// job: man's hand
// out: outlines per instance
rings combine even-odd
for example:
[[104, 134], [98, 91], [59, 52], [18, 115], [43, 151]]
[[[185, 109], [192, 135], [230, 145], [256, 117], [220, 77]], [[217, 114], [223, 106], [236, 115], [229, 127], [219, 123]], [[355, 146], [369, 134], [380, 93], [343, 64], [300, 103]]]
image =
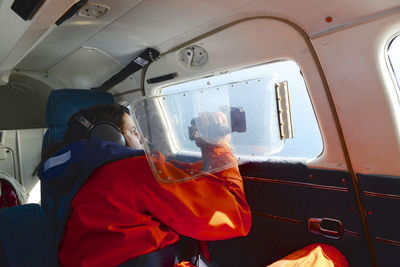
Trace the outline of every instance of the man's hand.
[[222, 145], [229, 145], [230, 135], [231, 130], [227, 118], [224, 113], [220, 112], [199, 112], [199, 117], [192, 120], [192, 125], [195, 129], [194, 134], [194, 138], [197, 146], [201, 148], [205, 148], [209, 146]]

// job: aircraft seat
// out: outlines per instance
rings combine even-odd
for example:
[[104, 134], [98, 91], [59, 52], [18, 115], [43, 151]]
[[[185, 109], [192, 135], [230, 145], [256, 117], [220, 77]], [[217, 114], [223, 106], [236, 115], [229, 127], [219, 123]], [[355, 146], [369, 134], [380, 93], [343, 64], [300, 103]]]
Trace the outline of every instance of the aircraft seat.
[[51, 237], [46, 217], [40, 205], [36, 204], [27, 204], [25, 205], [8, 208], [0, 210], [0, 266], [26, 267], [27, 266], [33, 267], [46, 266], [55, 266], [55, 255], [51, 241]]
[[[114, 97], [109, 93], [101, 91], [84, 89], [61, 89], [57, 90], [53, 90], [49, 95], [46, 108], [46, 123], [48, 127], [43, 139], [42, 150], [43, 151], [48, 147], [60, 142], [67, 127], [68, 121], [72, 114], [82, 108], [87, 108], [99, 104], [114, 103]], [[46, 205], [46, 194], [44, 189], [42, 186], [41, 195], [41, 201], [42, 205]]]
[[72, 114], [82, 108], [87, 108], [94, 105], [99, 104], [111, 103], [115, 102], [113, 96], [109, 93], [101, 91], [82, 89], [59, 89], [51, 92], [48, 98], [46, 109], [46, 123], [48, 127], [43, 140], [42, 150], [49, 146], [61, 141], [63, 135], [67, 127], [68, 120]]

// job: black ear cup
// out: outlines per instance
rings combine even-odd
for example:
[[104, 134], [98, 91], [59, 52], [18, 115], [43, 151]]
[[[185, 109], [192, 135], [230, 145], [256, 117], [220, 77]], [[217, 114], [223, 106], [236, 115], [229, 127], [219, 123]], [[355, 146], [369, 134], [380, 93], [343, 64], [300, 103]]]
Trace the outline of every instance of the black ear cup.
[[123, 145], [127, 145], [125, 139], [120, 130], [114, 123], [106, 121], [101, 121], [103, 122], [98, 122], [93, 126], [89, 132], [88, 137], [90, 139], [99, 139], [116, 143]]

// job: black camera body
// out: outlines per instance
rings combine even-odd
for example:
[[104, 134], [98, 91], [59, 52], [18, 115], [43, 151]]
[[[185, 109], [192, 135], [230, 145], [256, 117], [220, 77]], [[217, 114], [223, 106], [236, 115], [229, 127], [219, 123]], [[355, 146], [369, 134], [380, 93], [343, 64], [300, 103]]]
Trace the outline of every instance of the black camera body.
[[[230, 115], [231, 123], [230, 127], [226, 125], [220, 124], [222, 125], [212, 125], [213, 128], [208, 131], [214, 133], [208, 137], [212, 139], [214, 138], [221, 137], [233, 132], [240, 132], [238, 133], [246, 132], [246, 118], [244, 109], [240, 107], [230, 107]], [[189, 139], [194, 140], [197, 133], [196, 122], [200, 118], [193, 118], [191, 121], [191, 126], [188, 127]]]

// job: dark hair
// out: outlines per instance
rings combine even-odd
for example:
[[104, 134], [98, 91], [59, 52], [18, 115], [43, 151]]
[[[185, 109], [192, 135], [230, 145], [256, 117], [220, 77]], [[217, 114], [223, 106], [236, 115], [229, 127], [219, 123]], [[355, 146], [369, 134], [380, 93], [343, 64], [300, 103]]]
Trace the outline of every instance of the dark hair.
[[37, 174], [39, 167], [49, 158], [54, 155], [57, 151], [73, 142], [84, 139], [88, 139], [88, 130], [76, 119], [78, 116], [82, 116], [86, 119], [92, 124], [105, 121], [112, 122], [120, 128], [122, 127], [122, 120], [124, 113], [130, 114], [129, 109], [122, 105], [115, 103], [110, 103], [108, 104], [101, 104], [90, 107], [85, 109], [81, 109], [76, 112], [69, 118], [68, 122], [68, 126], [62, 138], [61, 142], [52, 145], [44, 149], [41, 154], [41, 161], [35, 169], [33, 175]]

